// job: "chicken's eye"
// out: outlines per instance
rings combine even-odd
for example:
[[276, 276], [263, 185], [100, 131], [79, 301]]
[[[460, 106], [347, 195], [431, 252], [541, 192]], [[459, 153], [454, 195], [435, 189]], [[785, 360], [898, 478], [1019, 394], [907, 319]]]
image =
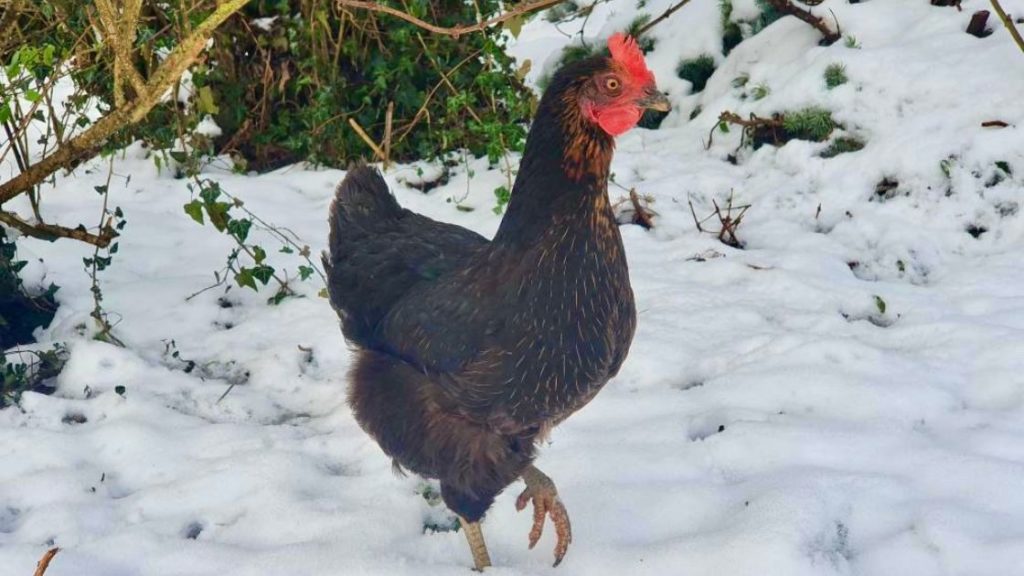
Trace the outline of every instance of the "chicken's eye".
[[614, 77], [607, 77], [604, 82], [605, 89], [610, 92], [615, 92], [619, 90], [621, 84], [618, 78]]

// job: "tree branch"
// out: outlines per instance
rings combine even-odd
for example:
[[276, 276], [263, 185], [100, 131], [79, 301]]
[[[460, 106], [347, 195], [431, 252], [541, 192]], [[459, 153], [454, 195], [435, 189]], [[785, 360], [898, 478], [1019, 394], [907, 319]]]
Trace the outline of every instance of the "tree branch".
[[800, 8], [792, 4], [791, 0], [767, 0], [776, 10], [785, 15], [791, 15], [809, 24], [819, 31], [823, 35], [822, 45], [831, 45], [840, 39], [841, 35], [839, 31], [832, 31], [823, 18], [815, 16], [809, 11]]
[[197, 58], [215, 29], [251, 0], [226, 0], [185, 38], [168, 56], [146, 83], [143, 91], [134, 99], [96, 122], [83, 132], [69, 140], [55, 151], [10, 180], [0, 185], [0, 205], [30, 189], [60, 168], [68, 166], [91, 155], [115, 132], [142, 120], [159, 101], [171, 86]]
[[113, 239], [117, 237], [117, 233], [108, 227], [104, 228], [98, 235], [87, 232], [83, 225], [73, 229], [57, 225], [42, 223], [31, 224], [27, 222], [10, 212], [0, 210], [0, 222], [16, 229], [24, 235], [49, 241], [55, 240], [59, 238], [70, 238], [102, 248], [106, 248]]
[[1024, 52], [1024, 40], [1011, 19], [1003, 9], [998, 0], [991, 0], [991, 4], [1005, 26], [1008, 30], [1019, 48]]
[[464, 34], [483, 30], [491, 26], [523, 15], [550, 7], [560, 3], [565, 0], [537, 0], [522, 3], [505, 13], [482, 22], [471, 25], [459, 25], [452, 27], [443, 27], [427, 22], [400, 10], [374, 2], [358, 0], [337, 0], [338, 7], [362, 9], [388, 14], [406, 21], [419, 27], [434, 33], [448, 35], [457, 38]]
[[668, 18], [675, 12], [690, 2], [690, 0], [681, 0], [681, 1], [665, 10], [663, 13], [640, 28], [636, 32], [636, 36], [640, 36], [647, 32], [656, 25]]

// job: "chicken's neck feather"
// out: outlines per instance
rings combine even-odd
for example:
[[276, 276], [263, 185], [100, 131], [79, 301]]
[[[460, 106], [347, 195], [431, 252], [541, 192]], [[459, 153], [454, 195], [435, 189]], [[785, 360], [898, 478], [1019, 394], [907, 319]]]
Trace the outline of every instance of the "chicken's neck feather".
[[594, 216], [609, 216], [607, 189], [610, 166], [614, 148], [614, 140], [594, 124], [583, 118], [577, 98], [580, 83], [572, 83], [547, 92], [539, 105], [537, 115], [529, 133], [524, 153], [505, 216], [494, 240], [500, 244], [522, 244], [543, 236], [546, 229], [569, 216], [578, 216], [580, 221], [593, 221]]

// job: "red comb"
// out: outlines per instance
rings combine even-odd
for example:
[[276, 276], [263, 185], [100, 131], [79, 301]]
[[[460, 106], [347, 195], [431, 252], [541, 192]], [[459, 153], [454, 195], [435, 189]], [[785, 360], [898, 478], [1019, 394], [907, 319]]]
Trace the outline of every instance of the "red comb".
[[608, 47], [613, 60], [624, 66], [633, 78], [643, 84], [655, 81], [653, 74], [647, 67], [642, 53], [635, 39], [622, 33], [612, 35], [608, 42]]

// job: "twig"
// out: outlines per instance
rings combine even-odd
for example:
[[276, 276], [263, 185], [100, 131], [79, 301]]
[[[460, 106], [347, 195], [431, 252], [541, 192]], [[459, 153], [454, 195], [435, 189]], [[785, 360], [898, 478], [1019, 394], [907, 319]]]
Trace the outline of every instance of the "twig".
[[809, 24], [819, 31], [823, 35], [822, 45], [830, 45], [841, 39], [841, 34], [837, 31], [831, 30], [824, 19], [813, 15], [810, 11], [802, 9], [796, 6], [789, 0], [767, 0], [773, 7], [783, 15], [791, 15]]
[[564, 0], [538, 0], [521, 4], [503, 14], [473, 25], [465, 25], [461, 24], [453, 27], [442, 27], [425, 21], [405, 12], [380, 3], [358, 0], [337, 0], [338, 7], [344, 7], [362, 9], [392, 15], [433, 33], [449, 35], [457, 38], [464, 34], [483, 30], [495, 24], [501, 23], [519, 16], [544, 9], [560, 3]]
[[47, 551], [38, 562], [34, 576], [43, 576], [48, 568], [51, 561], [60, 550], [57, 546]]
[[353, 129], [357, 134], [374, 152], [380, 159], [383, 163], [387, 161], [387, 156], [381, 148], [375, 143], [354, 118], [349, 117], [348, 122]]
[[394, 101], [389, 101], [386, 112], [385, 121], [384, 152], [385, 156], [384, 163], [384, 169], [387, 170], [390, 160], [392, 136], [392, 128], [394, 105]]
[[678, 10], [690, 2], [690, 0], [681, 0], [681, 1], [665, 10], [663, 13], [640, 28], [635, 33], [636, 36], [640, 36], [647, 32], [656, 25], [665, 20]]
[[1011, 19], [1003, 9], [998, 0], [990, 0], [994, 9], [1010, 33], [1019, 48], [1024, 52], [1024, 40]]

